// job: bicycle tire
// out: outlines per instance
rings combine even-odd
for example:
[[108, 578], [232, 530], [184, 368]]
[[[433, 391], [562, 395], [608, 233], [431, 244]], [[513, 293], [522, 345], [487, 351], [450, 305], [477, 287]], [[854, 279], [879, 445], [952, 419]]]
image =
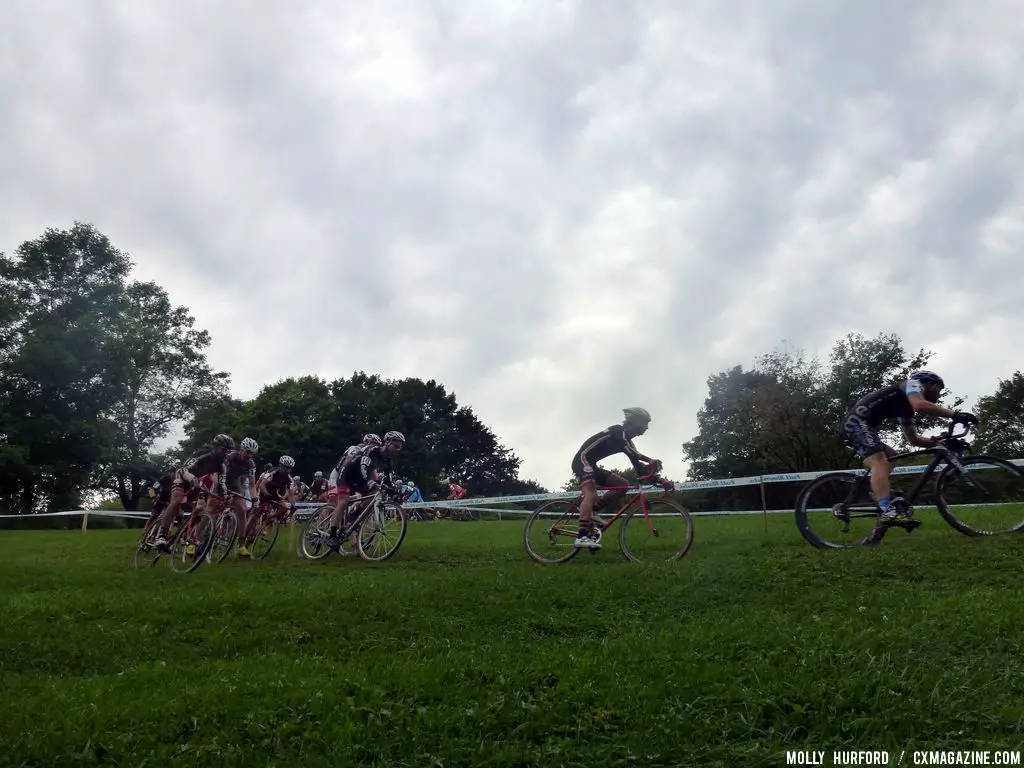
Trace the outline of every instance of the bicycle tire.
[[147, 520], [142, 533], [138, 541], [134, 552], [133, 563], [134, 568], [140, 569], [145, 565], [152, 568], [160, 558], [163, 553], [147, 541], [155, 529], [159, 517], [153, 517]]
[[[360, 521], [356, 538], [358, 555], [369, 562], [382, 562], [392, 557], [398, 550], [405, 538], [408, 528], [408, 518], [405, 512], [401, 507], [381, 504], [379, 508], [375, 508]], [[386, 519], [392, 519], [397, 518], [399, 522], [399, 530], [392, 543], [379, 555], [371, 555], [367, 550], [368, 544], [380, 540], [379, 532], [381, 523]]]
[[[884, 537], [886, 528], [877, 524], [877, 515], [874, 515], [871, 530], [862, 537], [856, 537], [844, 542], [836, 542], [819, 534], [811, 524], [808, 517], [808, 512], [813, 511], [809, 506], [812, 492], [836, 482], [847, 488], [863, 481], [862, 477], [848, 472], [832, 472], [823, 475], [807, 483], [798, 494], [795, 507], [795, 521], [798, 529], [808, 543], [819, 549], [847, 549], [856, 547], [877, 545]], [[833, 509], [843, 502], [833, 502]], [[834, 510], [832, 516], [836, 520]]]
[[268, 520], [267, 515], [261, 514], [257, 522], [253, 536], [252, 542], [249, 547], [250, 557], [254, 560], [263, 560], [270, 554], [279, 535], [281, 524], [279, 519], [275, 516]]
[[[537, 563], [547, 565], [566, 563], [582, 551], [573, 545], [578, 532], [579, 508], [578, 500], [556, 499], [545, 503], [532, 513], [525, 524], [523, 538], [524, 546], [529, 557]], [[538, 544], [545, 540], [549, 542], [552, 551], [558, 550], [558, 556], [550, 554]], [[545, 530], [544, 517], [550, 519], [553, 514], [558, 516], [552, 521]], [[531, 542], [531, 531], [537, 533], [538, 547]], [[564, 540], [568, 546], [564, 551], [559, 548], [558, 540]]]
[[330, 552], [327, 542], [329, 520], [334, 508], [330, 505], [324, 505], [316, 510], [305, 522], [300, 533], [299, 546], [300, 554], [308, 560], [318, 560], [327, 556]]
[[[1024, 532], [1024, 519], [1014, 525], [996, 530], [986, 530], [970, 524], [959, 517], [951, 510], [945, 494], [948, 485], [952, 479], [960, 475], [959, 469], [948, 463], [936, 478], [936, 506], [940, 515], [952, 528], [960, 533], [971, 537], [1000, 535]], [[1015, 465], [1003, 459], [982, 455], [972, 455], [961, 460], [961, 464], [968, 470], [973, 465], [985, 464], [992, 468], [999, 468], [1008, 472], [1006, 479], [1015, 481], [1018, 499], [1024, 498], [1024, 471]], [[980, 483], [983, 487], [990, 484]]]
[[[670, 553], [666, 562], [672, 562], [680, 559], [686, 555], [692, 546], [694, 534], [692, 518], [688, 509], [670, 499], [654, 499], [647, 502], [648, 514], [653, 513], [657, 515], [677, 513], [681, 518], [683, 523], [682, 546], [678, 549], [669, 549]], [[644, 523], [644, 529], [638, 534], [634, 534], [634, 542], [643, 540], [643, 534], [653, 534], [655, 538], [661, 538], [654, 520], [650, 521], [655, 530], [647, 528], [647, 519], [638, 504], [623, 520], [619, 530], [619, 546], [623, 555], [632, 562], [640, 562], [648, 558], [638, 556], [635, 547], [630, 547], [626, 539], [630, 530], [637, 531], [637, 525], [630, 529], [630, 523], [636, 518], [640, 519], [637, 524]], [[667, 528], [676, 526], [662, 526]]]
[[232, 510], [227, 510], [220, 513], [215, 520], [215, 526], [214, 537], [207, 557], [211, 563], [218, 564], [222, 563], [230, 553], [237, 539], [239, 526], [237, 514]]
[[[206, 559], [215, 534], [215, 522], [209, 514], [192, 512], [192, 516], [198, 516], [190, 525], [186, 522], [180, 526], [169, 545], [169, 567], [175, 572], [185, 574], [194, 572]], [[186, 551], [190, 544], [195, 546], [195, 552], [190, 554]]]

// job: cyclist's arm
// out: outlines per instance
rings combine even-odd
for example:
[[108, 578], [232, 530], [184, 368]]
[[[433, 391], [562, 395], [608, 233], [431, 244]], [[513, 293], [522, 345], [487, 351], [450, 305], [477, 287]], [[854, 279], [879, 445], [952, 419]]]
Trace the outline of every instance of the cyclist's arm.
[[932, 415], [948, 418], [952, 418], [956, 414], [954, 410], [931, 402], [927, 400], [920, 394], [911, 394], [907, 396], [915, 413], [919, 412]]
[[917, 447], [926, 448], [935, 447], [939, 442], [939, 437], [926, 437], [919, 434], [915, 425], [912, 419], [905, 419], [900, 422], [904, 436], [910, 444]]

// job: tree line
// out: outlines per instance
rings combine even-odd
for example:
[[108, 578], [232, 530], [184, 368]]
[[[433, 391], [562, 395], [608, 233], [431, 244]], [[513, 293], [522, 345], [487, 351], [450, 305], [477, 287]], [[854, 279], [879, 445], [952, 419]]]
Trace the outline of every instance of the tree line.
[[[39, 238], [21, 244], [12, 255], [0, 252], [0, 512], [19, 514], [77, 508], [92, 494], [114, 495], [126, 509], [138, 509], [149, 484], [219, 432], [255, 438], [261, 446], [260, 459], [275, 462], [284, 453], [295, 457], [300, 474], [328, 473], [342, 451], [368, 431], [401, 430], [408, 440], [401, 462], [402, 472], [429, 493], [447, 476], [458, 478], [476, 493], [514, 493], [544, 491], [536, 482], [519, 479], [520, 461], [473, 412], [437, 382], [416, 379], [388, 380], [359, 372], [330, 382], [311, 375], [266, 386], [253, 400], [242, 401], [229, 396], [230, 374], [212, 369], [205, 355], [212, 339], [185, 308], [173, 306], [165, 290], [155, 283], [131, 280], [132, 261], [91, 225], [77, 222], [69, 230], [47, 229]], [[153, 448], [182, 422], [186, 437], [174, 450], [158, 452]]]
[[[126, 509], [138, 509], [149, 483], [219, 432], [258, 440], [262, 462], [291, 454], [305, 480], [315, 471], [329, 472], [341, 451], [368, 431], [401, 430], [408, 440], [400, 461], [403, 474], [429, 493], [440, 494], [442, 478], [455, 477], [477, 496], [544, 492], [539, 483], [519, 478], [520, 460], [495, 434], [438, 382], [416, 379], [388, 380], [361, 372], [331, 381], [310, 375], [269, 384], [246, 402], [229, 395], [230, 374], [212, 369], [205, 355], [212, 339], [184, 307], [175, 307], [159, 284], [131, 279], [132, 261], [91, 225], [77, 222], [69, 230], [47, 229], [39, 238], [21, 244], [11, 256], [0, 252], [0, 512], [26, 513], [76, 508], [92, 493], [116, 497]], [[697, 416], [697, 435], [681, 445], [690, 481], [854, 466], [856, 458], [842, 443], [839, 430], [843, 414], [862, 395], [926, 366], [933, 354], [926, 349], [908, 352], [897, 334], [881, 334], [871, 339], [853, 333], [836, 342], [825, 362], [786, 347], [761, 355], [748, 370], [738, 365], [708, 377], [708, 394]], [[1024, 374], [1017, 371], [976, 403], [981, 423], [974, 448], [1009, 457], [1024, 456]], [[184, 424], [185, 438], [170, 452], [153, 450], [176, 424]], [[893, 431], [884, 436], [898, 447], [903, 438]], [[955, 406], [964, 399], [950, 392], [944, 401]]]

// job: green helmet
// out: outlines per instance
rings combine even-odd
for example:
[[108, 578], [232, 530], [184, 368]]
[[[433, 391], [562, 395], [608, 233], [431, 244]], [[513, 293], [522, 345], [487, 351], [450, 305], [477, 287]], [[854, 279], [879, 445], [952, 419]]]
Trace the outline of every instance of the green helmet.
[[631, 423], [645, 425], [651, 421], [651, 417], [649, 413], [646, 409], [637, 407], [623, 409], [626, 423]]

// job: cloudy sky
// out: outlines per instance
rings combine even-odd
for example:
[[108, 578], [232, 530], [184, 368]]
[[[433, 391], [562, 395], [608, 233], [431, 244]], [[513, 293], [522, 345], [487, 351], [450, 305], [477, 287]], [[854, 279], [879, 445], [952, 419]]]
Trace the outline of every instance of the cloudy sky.
[[[950, 386], [974, 400], [1023, 365], [1020, 338], [1024, 323], [1024, 11], [1019, 1], [792, 0], [555, 2], [384, 0], [374, 3], [16, 0], [5, 3], [0, 45], [0, 251], [77, 220], [90, 221], [135, 259], [137, 277], [158, 281], [214, 335], [211, 363], [232, 373], [234, 395], [247, 399], [278, 378], [313, 373], [336, 378], [360, 369], [390, 377], [437, 378], [523, 458], [523, 475], [557, 487], [568, 475], [572, 452], [587, 435], [619, 419], [624, 406], [643, 405], [655, 416], [640, 449], [665, 459], [668, 476], [683, 478], [680, 442], [692, 438], [708, 375], [771, 350], [782, 342], [822, 355], [846, 332], [896, 332], [910, 348], [928, 347]], [[274, 320], [262, 354], [238, 330], [238, 319], [255, 306]]]

